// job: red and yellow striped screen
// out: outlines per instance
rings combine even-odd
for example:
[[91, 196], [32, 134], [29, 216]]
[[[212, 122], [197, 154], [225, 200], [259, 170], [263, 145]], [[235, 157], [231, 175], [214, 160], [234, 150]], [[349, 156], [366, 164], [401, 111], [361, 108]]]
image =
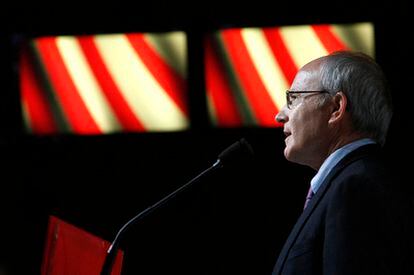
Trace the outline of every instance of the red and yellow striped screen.
[[205, 71], [207, 98], [210, 119], [215, 126], [222, 127], [256, 126], [267, 127], [275, 127], [280, 126], [274, 121], [274, 117], [285, 103], [285, 92], [289, 87], [298, 69], [313, 59], [338, 50], [349, 49], [361, 51], [374, 57], [374, 32], [372, 23], [358, 23], [354, 24], [332, 25], [309, 25], [266, 28], [248, 28], [228, 29], [209, 34], [205, 40]]
[[171, 131], [183, 130], [189, 128], [189, 119], [187, 101], [187, 84], [186, 77], [187, 55], [186, 37], [184, 32], [159, 33], [103, 34], [99, 35], [42, 37], [31, 40], [21, 53], [20, 60], [20, 85], [23, 114], [26, 127], [29, 132], [36, 134], [70, 133], [77, 134], [103, 134], [121, 132]]

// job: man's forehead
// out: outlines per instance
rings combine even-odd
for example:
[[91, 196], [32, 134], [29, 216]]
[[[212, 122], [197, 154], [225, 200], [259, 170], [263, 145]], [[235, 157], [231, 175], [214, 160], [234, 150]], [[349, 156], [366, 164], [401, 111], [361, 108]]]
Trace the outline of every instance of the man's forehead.
[[328, 57], [326, 57], [325, 56], [313, 60], [309, 62], [302, 67], [302, 69], [309, 70], [319, 70], [320, 67], [324, 59]]
[[320, 85], [319, 76], [319, 70], [315, 68], [302, 68], [297, 74], [292, 84], [292, 90], [308, 90], [313, 89], [317, 90], [318, 89]]

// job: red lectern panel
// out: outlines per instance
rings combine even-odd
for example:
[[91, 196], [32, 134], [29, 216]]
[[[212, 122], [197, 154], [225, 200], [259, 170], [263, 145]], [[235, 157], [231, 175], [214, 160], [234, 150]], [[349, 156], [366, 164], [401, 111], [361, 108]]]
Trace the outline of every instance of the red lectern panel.
[[[74, 226], [54, 216], [50, 216], [41, 271], [41, 275], [99, 275], [106, 255], [106, 252], [109, 247], [110, 243], [81, 229]], [[117, 275], [121, 274], [123, 256], [123, 252], [119, 250], [113, 268], [112, 275]]]

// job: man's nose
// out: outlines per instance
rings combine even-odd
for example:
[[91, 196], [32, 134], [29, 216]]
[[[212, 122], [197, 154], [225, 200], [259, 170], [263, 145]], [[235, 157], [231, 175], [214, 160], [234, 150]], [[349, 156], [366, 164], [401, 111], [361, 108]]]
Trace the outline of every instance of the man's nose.
[[282, 123], [286, 123], [288, 121], [288, 117], [286, 111], [286, 105], [278, 112], [280, 113], [276, 114], [275, 119], [277, 122]]

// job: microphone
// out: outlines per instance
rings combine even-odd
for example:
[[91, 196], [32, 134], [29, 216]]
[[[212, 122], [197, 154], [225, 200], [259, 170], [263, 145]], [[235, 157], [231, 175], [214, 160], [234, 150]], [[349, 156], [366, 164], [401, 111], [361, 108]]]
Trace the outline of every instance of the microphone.
[[200, 178], [214, 170], [224, 167], [232, 163], [235, 163], [247, 160], [253, 156], [253, 150], [250, 144], [243, 138], [232, 144], [219, 154], [218, 158], [214, 164], [199, 174], [184, 185], [180, 187], [154, 204], [139, 213], [123, 225], [116, 235], [107, 252], [103, 266], [100, 275], [110, 275], [111, 273], [120, 241], [123, 235], [130, 226], [150, 213], [163, 205], [191, 186], [195, 182]]
[[252, 157], [254, 153], [252, 148], [250, 144], [243, 138], [240, 139], [240, 140], [234, 143], [228, 147], [222, 152], [219, 154], [218, 159], [219, 165], [223, 166], [224, 165], [234, 164], [238, 164], [242, 162], [246, 162], [248, 160]]

